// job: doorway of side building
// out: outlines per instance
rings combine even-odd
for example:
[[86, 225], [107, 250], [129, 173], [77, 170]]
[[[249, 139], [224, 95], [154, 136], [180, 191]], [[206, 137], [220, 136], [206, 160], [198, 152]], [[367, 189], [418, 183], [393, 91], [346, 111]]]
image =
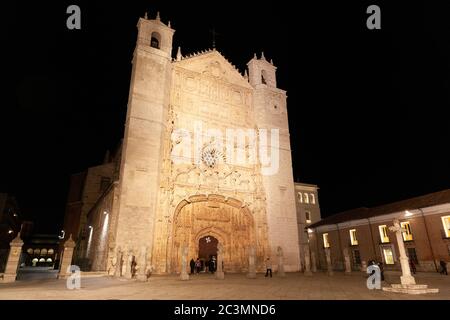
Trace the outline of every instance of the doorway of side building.
[[217, 258], [217, 253], [218, 239], [210, 235], [208, 235], [199, 239], [199, 251], [198, 256], [202, 264], [201, 270], [205, 272], [214, 272]]

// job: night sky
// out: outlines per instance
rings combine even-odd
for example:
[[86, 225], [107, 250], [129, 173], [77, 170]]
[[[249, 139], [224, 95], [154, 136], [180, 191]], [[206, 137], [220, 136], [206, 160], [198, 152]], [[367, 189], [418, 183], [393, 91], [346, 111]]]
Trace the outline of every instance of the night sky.
[[[153, 19], [159, 9], [163, 23], [170, 20], [175, 31], [173, 56], [180, 45], [184, 54], [212, 47], [211, 28], [217, 31], [217, 49], [242, 71], [255, 52], [261, 52], [277, 66], [278, 86], [287, 92], [295, 180], [320, 185], [319, 197], [323, 216], [359, 206], [372, 206], [450, 188], [449, 119], [447, 115], [450, 91], [450, 4], [433, 5], [398, 1], [357, 1], [299, 2], [298, 9], [282, 2], [212, 1], [131, 1], [118, 3], [73, 0], [51, 3], [42, 1], [3, 6], [6, 37], [2, 37], [3, 90], [0, 112], [1, 125], [0, 192], [9, 192], [16, 195], [25, 217], [35, 222], [36, 232], [57, 233], [62, 226], [70, 175], [102, 162], [106, 150], [115, 148], [123, 135], [131, 69], [131, 61], [137, 34], [136, 22], [147, 10]], [[379, 4], [382, 14], [382, 30], [368, 30], [366, 9], [369, 4]], [[80, 5], [82, 13], [82, 30], [68, 30], [66, 8], [71, 4]]]

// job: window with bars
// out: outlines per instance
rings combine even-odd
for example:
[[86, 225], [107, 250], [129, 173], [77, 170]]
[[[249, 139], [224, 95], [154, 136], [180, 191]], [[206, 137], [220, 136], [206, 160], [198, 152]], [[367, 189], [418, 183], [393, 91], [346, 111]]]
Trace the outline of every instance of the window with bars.
[[353, 250], [353, 264], [355, 265], [359, 265], [361, 264], [361, 260], [360, 251], [358, 250]]

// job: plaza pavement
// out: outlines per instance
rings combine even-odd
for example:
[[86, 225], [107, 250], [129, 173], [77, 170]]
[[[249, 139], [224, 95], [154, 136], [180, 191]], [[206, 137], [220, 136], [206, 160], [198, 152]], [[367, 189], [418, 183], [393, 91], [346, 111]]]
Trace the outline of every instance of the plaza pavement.
[[[139, 282], [135, 280], [121, 280], [104, 276], [82, 276], [80, 290], [70, 290], [66, 288], [66, 281], [53, 279], [20, 281], [9, 284], [0, 283], [0, 300], [13, 299], [45, 299], [56, 300], [67, 299], [71, 300], [80, 299], [136, 299], [175, 300], [183, 299], [190, 300], [216, 299], [233, 300], [249, 299], [254, 300], [311, 300], [352, 300], [381, 299], [385, 300], [412, 299], [429, 299], [450, 300], [450, 277], [432, 273], [426, 273], [416, 274], [416, 282], [420, 284], [427, 284], [432, 288], [440, 288], [439, 294], [416, 295], [407, 295], [367, 289], [365, 274], [359, 272], [355, 272], [348, 276], [336, 271], [333, 277], [319, 271], [309, 278], [300, 273], [287, 273], [285, 278], [276, 277], [275, 273], [273, 278], [265, 278], [263, 274], [258, 274], [256, 279], [247, 279], [243, 274], [226, 274], [225, 280], [216, 280], [212, 274], [192, 275], [189, 281], [181, 281], [175, 276], [162, 276], [152, 275], [147, 282]], [[399, 282], [399, 273], [388, 273], [383, 286]]]

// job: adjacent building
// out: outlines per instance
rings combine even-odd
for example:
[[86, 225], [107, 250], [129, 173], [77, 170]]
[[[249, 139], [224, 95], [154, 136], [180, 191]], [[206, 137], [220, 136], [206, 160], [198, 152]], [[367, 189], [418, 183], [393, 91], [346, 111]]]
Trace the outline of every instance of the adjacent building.
[[382, 262], [386, 270], [400, 270], [399, 253], [396, 237], [388, 228], [393, 225], [393, 219], [398, 219], [403, 229], [403, 240], [409, 259], [415, 264], [417, 271], [438, 271], [440, 267], [440, 261], [445, 261], [449, 267], [450, 255], [450, 190], [444, 190], [439, 192], [429, 194], [372, 208], [359, 208], [343, 212], [326, 218], [309, 226], [309, 241], [312, 253], [318, 256], [318, 264], [321, 269], [326, 269], [325, 248], [330, 248], [332, 265], [334, 270], [344, 270], [344, 248], [349, 250], [353, 270], [360, 270], [361, 266], [371, 260]]
[[295, 189], [296, 199], [297, 219], [298, 229], [300, 256], [303, 270], [304, 262], [304, 250], [305, 246], [309, 246], [309, 241], [308, 230], [309, 226], [320, 221], [321, 217], [319, 202], [318, 191], [319, 189], [317, 185], [296, 182], [294, 185]]

